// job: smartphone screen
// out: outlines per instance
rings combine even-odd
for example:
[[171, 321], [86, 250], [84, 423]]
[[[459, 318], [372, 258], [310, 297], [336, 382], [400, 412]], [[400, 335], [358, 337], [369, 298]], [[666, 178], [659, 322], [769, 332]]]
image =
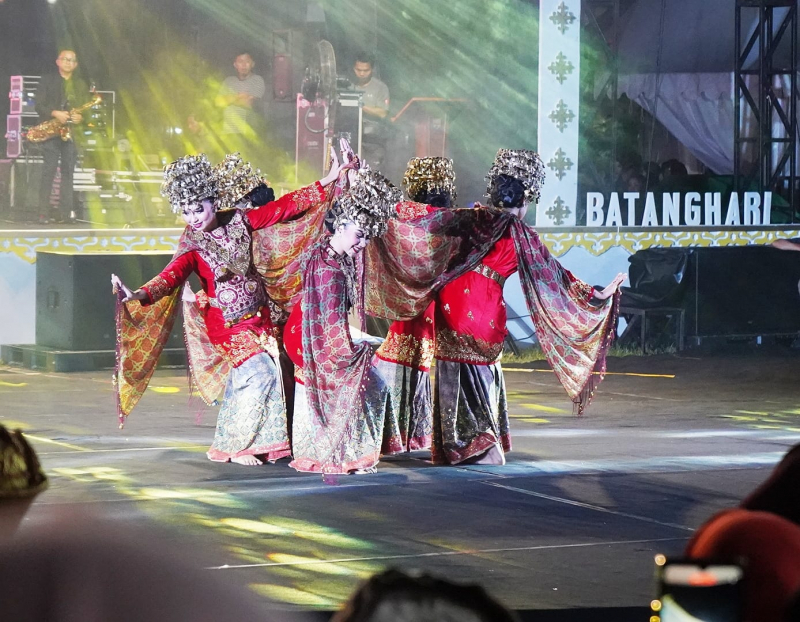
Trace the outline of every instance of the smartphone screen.
[[733, 564], [705, 564], [698, 562], [672, 562], [666, 561], [659, 569], [660, 598], [653, 604], [653, 608], [662, 622], [741, 622], [741, 585], [744, 573], [740, 566]]

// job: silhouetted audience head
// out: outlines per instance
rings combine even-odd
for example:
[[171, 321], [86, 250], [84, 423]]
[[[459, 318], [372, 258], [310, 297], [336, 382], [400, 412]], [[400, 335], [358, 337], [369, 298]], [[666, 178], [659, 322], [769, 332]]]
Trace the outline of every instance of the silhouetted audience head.
[[661, 166], [661, 172], [664, 179], [671, 177], [680, 177], [688, 175], [687, 167], [683, 163], [676, 159], [671, 159], [664, 162]]
[[213, 557], [194, 542], [182, 542], [173, 534], [159, 534], [115, 516], [113, 523], [96, 519], [82, 510], [78, 513], [45, 507], [40, 509], [11, 542], [0, 548], [0, 619], [17, 622], [100, 622], [169, 621], [216, 622], [222, 620], [238, 620], [274, 622], [306, 619], [304, 615], [265, 611], [265, 606], [244, 585], [217, 571], [207, 570]]
[[372, 577], [359, 587], [342, 610], [332, 618], [330, 622], [515, 622], [516, 616], [487, 594], [483, 588], [477, 585], [461, 585], [427, 575], [412, 576], [398, 570], [390, 569]]
[[685, 551], [687, 557], [722, 563], [742, 562], [745, 571], [744, 594], [744, 618], [750, 622], [796, 622], [800, 613], [800, 444], [788, 452], [767, 480], [742, 502], [739, 508], [718, 513], [698, 529]]

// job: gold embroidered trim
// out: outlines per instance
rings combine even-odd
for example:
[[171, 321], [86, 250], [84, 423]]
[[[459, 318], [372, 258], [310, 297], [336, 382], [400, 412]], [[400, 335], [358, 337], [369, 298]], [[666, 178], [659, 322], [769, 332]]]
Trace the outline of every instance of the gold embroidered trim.
[[302, 384], [305, 384], [304, 368], [295, 364], [294, 373], [294, 379]]
[[426, 204], [424, 204], [408, 201], [404, 201], [397, 204], [396, 207], [398, 218], [402, 220], [409, 220], [428, 215], [428, 209]]
[[439, 328], [436, 333], [435, 342], [435, 358], [472, 364], [487, 365], [496, 363], [500, 360], [504, 344], [491, 342], [469, 335], [461, 334], [451, 329]]
[[325, 200], [326, 196], [326, 192], [324, 188], [320, 190], [316, 182], [293, 193], [292, 197], [298, 207], [300, 212], [305, 211]]
[[[143, 284], [142, 289], [146, 289], [150, 296], [152, 302], [154, 303], [170, 293], [174, 288], [166, 279], [159, 274], [154, 277], [144, 285]], [[173, 272], [169, 272], [169, 276], [174, 279], [176, 276]]]
[[382, 359], [418, 369], [429, 369], [433, 360], [434, 350], [434, 343], [432, 339], [426, 338], [419, 338], [406, 334], [399, 334], [389, 331], [388, 335], [378, 350], [377, 355]]
[[225, 342], [219, 347], [224, 354], [226, 358], [233, 366], [237, 366], [253, 356], [262, 352], [266, 352], [276, 359], [279, 355], [279, 351], [277, 342], [274, 336], [266, 331], [259, 334], [249, 330], [246, 330], [232, 335], [229, 340]]
[[506, 280], [506, 278], [501, 275], [496, 271], [490, 267], [485, 264], [480, 264], [472, 270], [475, 272], [493, 280], [499, 284], [502, 289]]

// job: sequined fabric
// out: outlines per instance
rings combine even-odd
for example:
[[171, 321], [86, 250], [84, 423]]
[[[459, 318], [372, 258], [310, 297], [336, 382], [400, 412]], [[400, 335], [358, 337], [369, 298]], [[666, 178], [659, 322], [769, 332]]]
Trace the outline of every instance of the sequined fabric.
[[499, 361], [503, 350], [503, 342], [488, 341], [469, 334], [461, 333], [439, 325], [436, 332], [436, 354], [437, 360], [446, 360], [481, 365], [493, 364]]
[[263, 352], [249, 358], [240, 366], [232, 370], [229, 376], [218, 418], [214, 441], [207, 454], [210, 460], [223, 462], [245, 455], [262, 456], [267, 460], [275, 460], [290, 455], [289, 437], [279, 367], [269, 354]]
[[501, 365], [475, 365], [446, 361], [437, 361], [434, 390], [432, 460], [437, 464], [456, 464], [481, 454], [497, 444], [505, 453], [511, 450], [511, 442], [505, 385]]
[[427, 370], [423, 371], [408, 366], [378, 359], [375, 366], [381, 377], [385, 379], [388, 391], [388, 400], [381, 452], [385, 455], [430, 448], [432, 433], [432, 402], [430, 374]]
[[500, 285], [501, 289], [504, 286], [506, 279], [494, 269], [484, 263], [482, 263], [472, 270], [477, 273], [493, 280]]
[[226, 322], [233, 324], [245, 316], [254, 314], [267, 305], [267, 297], [262, 280], [251, 260], [251, 237], [243, 212], [236, 210], [228, 223], [209, 232], [198, 231], [187, 228], [179, 243], [178, 255], [195, 250], [208, 265], [214, 274], [215, 297], [211, 304], [219, 308]]

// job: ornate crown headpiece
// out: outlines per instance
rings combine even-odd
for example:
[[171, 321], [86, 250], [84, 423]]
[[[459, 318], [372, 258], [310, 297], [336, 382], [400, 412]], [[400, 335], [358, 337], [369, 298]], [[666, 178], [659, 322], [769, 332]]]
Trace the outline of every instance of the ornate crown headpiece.
[[185, 156], [167, 165], [164, 170], [164, 181], [161, 186], [160, 193], [169, 200], [174, 213], [179, 214], [185, 206], [199, 202], [205, 199], [215, 199], [218, 192], [217, 178], [208, 159], [204, 153], [196, 156]]
[[493, 180], [498, 176], [504, 174], [518, 179], [525, 188], [525, 203], [538, 202], [545, 177], [545, 167], [539, 155], [531, 150], [499, 149], [494, 162], [485, 179], [488, 183], [486, 197], [491, 192]]
[[456, 197], [455, 176], [452, 159], [441, 157], [426, 157], [422, 158], [414, 158], [409, 161], [402, 183], [410, 197], [418, 196], [421, 192], [428, 191], [448, 192], [454, 204]]
[[333, 226], [334, 230], [346, 222], [353, 222], [363, 229], [366, 234], [371, 237], [381, 236], [386, 231], [388, 219], [395, 215], [395, 206], [402, 198], [402, 192], [379, 172], [366, 169], [360, 169], [354, 173], [350, 188], [337, 199], [332, 209]]
[[48, 481], [33, 449], [19, 430], [11, 431], [0, 425], [0, 502], [6, 498], [30, 497], [34, 495], [47, 487]]
[[254, 170], [249, 162], [244, 162], [238, 152], [226, 155], [221, 162], [214, 166], [214, 173], [217, 178], [218, 194], [217, 192], [216, 206], [218, 210], [225, 210], [234, 208], [247, 194], [261, 184], [266, 184], [266, 180], [261, 174], [259, 169]]

